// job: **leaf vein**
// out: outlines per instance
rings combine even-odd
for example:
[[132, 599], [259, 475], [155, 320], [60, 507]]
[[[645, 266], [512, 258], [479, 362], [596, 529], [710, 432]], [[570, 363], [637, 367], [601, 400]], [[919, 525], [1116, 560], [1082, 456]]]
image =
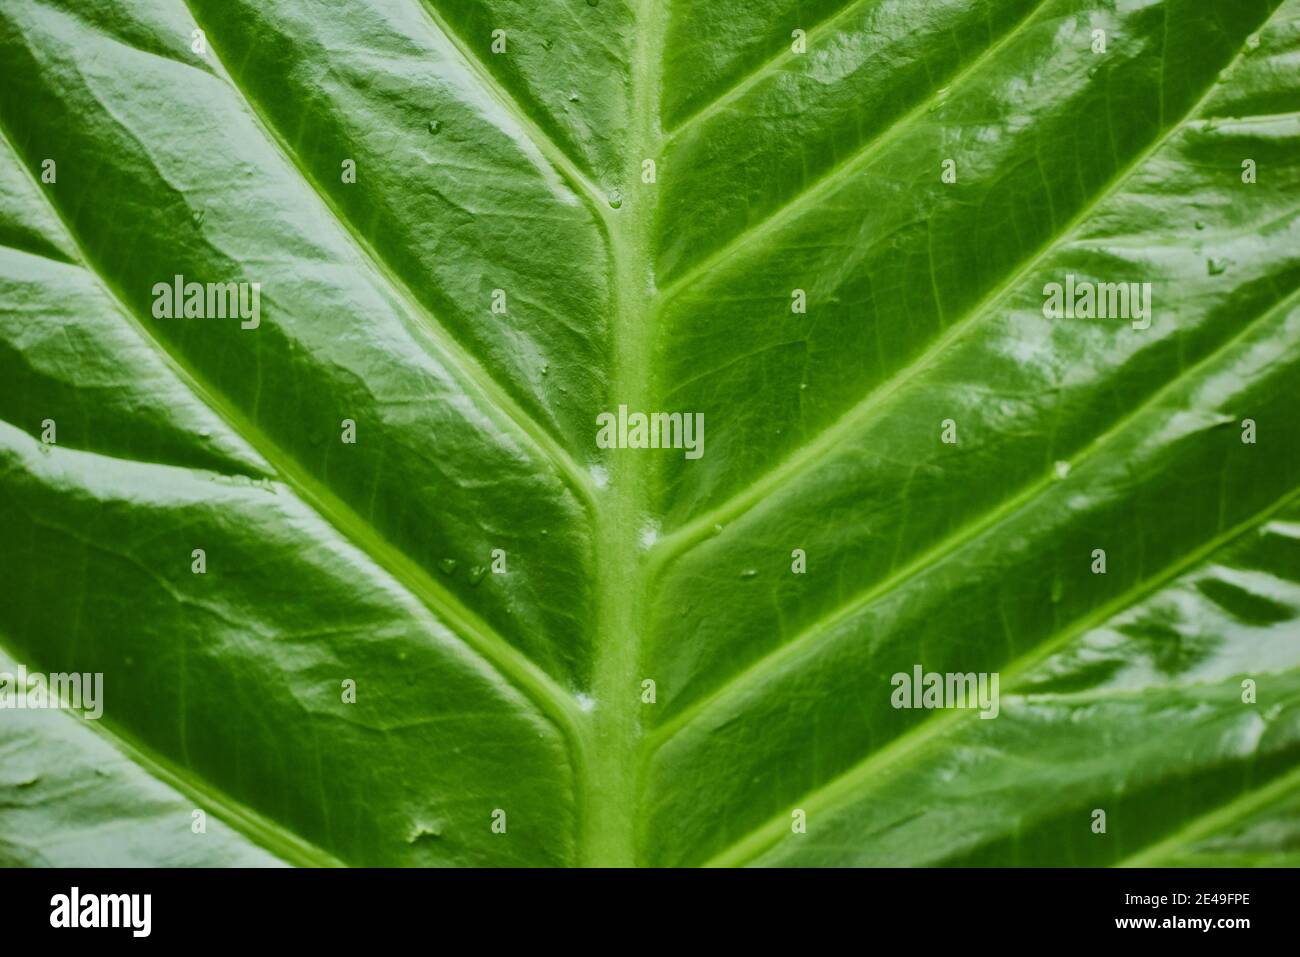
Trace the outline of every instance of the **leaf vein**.
[[1039, 0], [1017, 23], [948, 81], [948, 86], [938, 89], [808, 186], [763, 220], [747, 228], [671, 282], [662, 292], [661, 303], [669, 301], [699, 278], [733, 257], [757, 238], [773, 232], [852, 176], [858, 168], [907, 131], [916, 118], [923, 115], [935, 104], [948, 95], [951, 89], [976, 72], [1018, 38], [1050, 0]]
[[[724, 525], [753, 508], [773, 492], [817, 464], [836, 449], [844, 439], [855, 432], [882, 405], [945, 354], [948, 348], [978, 326], [978, 322], [1053, 252], [1066, 244], [1097, 207], [1114, 193], [1146, 161], [1156, 154], [1209, 99], [1217, 84], [1212, 80], [1200, 98], [1173, 124], [1115, 174], [1058, 232], [1049, 237], [1013, 275], [995, 286], [925, 350], [871, 390], [836, 421], [747, 486], [662, 538], [656, 545], [659, 569], [706, 537], [716, 525]], [[1226, 72], [1241, 57], [1240, 53], [1215, 76]]]
[[[113, 720], [102, 717], [94, 720], [82, 719], [66, 712], [62, 715], [69, 720], [76, 720], [102, 738], [150, 777], [192, 799], [196, 805], [212, 810], [216, 817], [254, 843], [288, 863], [314, 867], [336, 867], [344, 864], [333, 855], [277, 822], [271, 820], [227, 794], [215, 785], [173, 765], [167, 758], [137, 741], [129, 732], [117, 728]], [[18, 654], [11, 641], [0, 637], [0, 650], [17, 662]]]
[[[563, 475], [587, 505], [591, 504], [593, 487], [588, 475], [550, 433], [522, 408], [482, 365], [438, 320], [335, 203], [307, 170], [294, 150], [222, 63], [222, 78], [238, 97], [268, 142], [273, 144], [352, 241], [364, 258], [427, 332], [446, 360], [459, 374], [463, 381], [474, 386], [490, 406], [522, 433]], [[199, 21], [188, 0], [181, 0], [194, 20], [212, 39], [216, 36]], [[214, 58], [221, 62], [217, 44], [213, 43]]]
[[[1045, 490], [1059, 483], [1050, 472], [928, 549], [903, 568], [880, 582], [861, 591], [737, 674], [657, 730], [652, 737], [653, 747], [660, 746], [719, 700], [760, 681], [767, 674], [778, 670], [786, 659], [798, 654], [807, 644], [899, 587], [1028, 506]], [[1096, 437], [1070, 461], [1071, 473], [1094, 457], [1111, 441], [1135, 423], [1160, 409], [1165, 398], [1198, 369], [1209, 367], [1214, 361], [1250, 335], [1262, 321], [1300, 301], [1300, 289], [1295, 289], [1281, 301], [1276, 302], [1215, 349], [1167, 383], [1153, 395]]]
[[[296, 496], [446, 624], [487, 663], [537, 705], [565, 735], [579, 763], [581, 740], [574, 717], [580, 712], [574, 697], [524, 654], [518, 651], [409, 557], [312, 476], [224, 398], [208, 386], [203, 378], [146, 328], [107, 279], [96, 270], [81, 241], [61, 209], [45, 197], [50, 208], [63, 225], [88, 274], [96, 280], [123, 317], [185, 387], [274, 468]], [[17, 151], [0, 116], [0, 136], [16, 157], [23, 155]]]
[[[1117, 597], [1021, 656], [1001, 671], [1004, 684], [1010, 687], [1032, 667], [1080, 636], [1202, 562], [1217, 550], [1266, 523], [1270, 516], [1300, 499], [1300, 488], [1296, 488], [1236, 526], [1210, 539], [1194, 551], [1178, 559]], [[948, 711], [921, 720], [916, 726], [846, 771], [802, 797], [796, 804], [811, 813], [832, 807], [843, 798], [852, 795], [860, 783], [873, 779], [884, 769], [905, 765], [919, 754], [926, 745], [970, 716], [964, 711]], [[734, 866], [746, 863], [776, 844], [788, 829], [789, 818], [783, 811], [717, 854], [704, 866]]]

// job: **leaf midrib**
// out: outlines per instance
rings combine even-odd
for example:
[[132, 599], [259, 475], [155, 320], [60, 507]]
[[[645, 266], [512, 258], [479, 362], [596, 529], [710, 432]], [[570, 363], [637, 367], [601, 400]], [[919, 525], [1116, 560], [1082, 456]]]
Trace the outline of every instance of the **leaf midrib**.
[[[635, 759], [641, 738], [638, 668], [649, 599], [646, 554], [639, 541], [642, 528], [652, 509], [655, 476], [642, 457], [613, 452], [607, 498], [597, 503], [597, 570], [594, 644], [592, 748], [588, 777], [581, 786], [586, 813], [580, 839], [582, 863], [597, 866], [634, 866], [638, 861], [640, 765]], [[610, 379], [610, 402], [646, 409], [651, 396], [651, 360], [655, 330], [651, 320], [654, 295], [651, 251], [654, 220], [658, 210], [658, 187], [639, 182], [642, 158], [660, 158], [663, 134], [660, 124], [660, 82], [665, 23], [654, 15], [655, 0], [640, 0], [635, 12], [636, 43], [631, 64], [633, 131], [626, 149], [624, 179], [628, 186], [623, 204], [611, 221], [612, 291], [617, 307], [613, 332], [614, 365]]]

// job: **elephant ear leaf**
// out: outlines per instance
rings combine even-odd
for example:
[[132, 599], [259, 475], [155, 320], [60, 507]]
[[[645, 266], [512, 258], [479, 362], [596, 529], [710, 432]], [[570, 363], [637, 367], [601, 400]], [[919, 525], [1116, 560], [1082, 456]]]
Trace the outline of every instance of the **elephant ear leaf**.
[[1300, 0], [1164, 0], [1119, 8], [1106, 0], [937, 0], [922, 6], [854, 0], [605, 0], [599, 3], [426, 0], [325, 5], [251, 0], [21, 0], [0, 10], [0, 579], [1, 863], [15, 864], [278, 865], [1296, 864], [1300, 816], [1300, 258]]

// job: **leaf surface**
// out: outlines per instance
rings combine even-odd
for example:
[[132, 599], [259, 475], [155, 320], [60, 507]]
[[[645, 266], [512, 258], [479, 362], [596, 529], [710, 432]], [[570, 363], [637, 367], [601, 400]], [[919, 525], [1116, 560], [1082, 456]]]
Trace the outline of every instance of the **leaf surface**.
[[[407, 865], [1294, 864], [1300, 756], [1300, 0], [936, 0], [559, 2], [380, 0], [342, 4], [245, 0], [17, 0], [0, 11], [5, 96], [0, 97], [0, 668], [104, 673], [104, 716], [0, 710], [0, 859], [12, 863]], [[598, 447], [596, 416], [619, 410], [703, 413], [705, 452]], [[260, 284], [261, 322], [157, 316], [155, 288], [176, 278]], [[1067, 278], [1090, 283], [1151, 283], [1149, 318], [1048, 318], [1045, 289]], [[894, 675], [998, 673], [999, 710], [894, 708]]]

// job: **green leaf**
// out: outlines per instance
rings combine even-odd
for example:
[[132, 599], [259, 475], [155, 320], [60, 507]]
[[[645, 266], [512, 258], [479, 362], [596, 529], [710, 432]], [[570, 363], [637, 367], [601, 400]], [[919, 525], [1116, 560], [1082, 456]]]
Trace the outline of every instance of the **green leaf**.
[[[243, 0], [19, 0], [0, 11], [0, 579], [0, 671], [103, 673], [103, 714], [0, 708], [0, 863], [409, 865], [1284, 864], [1300, 855], [1300, 384], [1300, 0], [934, 0], [709, 0], [398, 0], [335, 4]], [[703, 451], [601, 447], [596, 417], [619, 410], [703, 414]], [[997, 707], [899, 707], [898, 683], [918, 670], [999, 677]], [[174, 280], [258, 285], [260, 312], [214, 319], [159, 314]], [[1151, 284], [1148, 314], [1049, 316], [1050, 284]]]

